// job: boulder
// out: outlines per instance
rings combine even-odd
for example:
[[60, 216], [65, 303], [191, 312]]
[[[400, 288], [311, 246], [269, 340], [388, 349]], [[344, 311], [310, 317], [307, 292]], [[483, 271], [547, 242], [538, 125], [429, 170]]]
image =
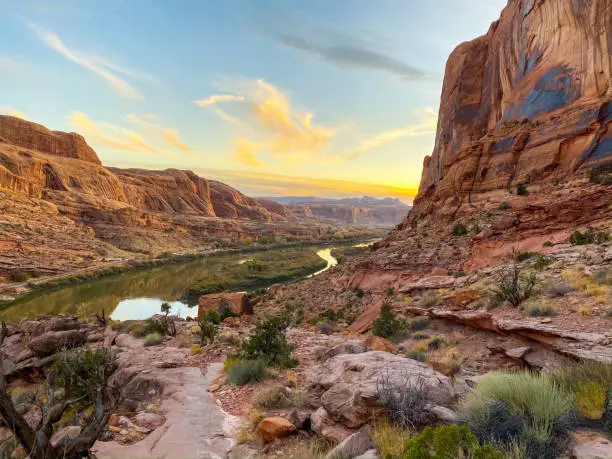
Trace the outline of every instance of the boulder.
[[29, 349], [37, 356], [42, 357], [51, 355], [59, 351], [64, 348], [73, 348], [83, 345], [87, 340], [87, 334], [77, 329], [69, 329], [71, 330], [57, 331], [49, 331], [31, 340], [28, 344]]
[[309, 424], [311, 416], [311, 412], [305, 410], [293, 409], [287, 414], [286, 418], [298, 429], [305, 429]]
[[395, 353], [397, 350], [397, 346], [386, 338], [370, 335], [363, 340], [362, 344], [368, 348], [375, 351], [382, 351], [391, 353]]
[[246, 293], [223, 293], [221, 294], [213, 294], [201, 295], [198, 300], [198, 317], [201, 318], [209, 311], [215, 311], [221, 313], [225, 308], [229, 308], [233, 313], [242, 315], [245, 314], [253, 314], [253, 307]]
[[308, 377], [312, 390], [324, 390], [321, 399], [323, 407], [330, 418], [348, 428], [357, 428], [376, 418], [384, 409], [378, 403], [379, 382], [382, 375], [392, 384], [402, 385], [407, 384], [420, 385], [429, 392], [433, 404], [444, 406], [450, 404], [455, 395], [453, 387], [449, 378], [420, 362], [383, 351], [371, 351], [364, 353], [338, 355], [328, 360], [310, 373]]
[[370, 329], [374, 321], [378, 316], [381, 310], [382, 303], [377, 303], [367, 307], [346, 330], [347, 332], [352, 333], [364, 333]]
[[341, 442], [352, 434], [352, 431], [333, 420], [324, 407], [319, 407], [311, 416], [311, 424], [312, 430], [324, 438], [337, 443]]
[[379, 459], [379, 457], [378, 453], [376, 449], [370, 449], [363, 454], [356, 457], [352, 459]]
[[362, 353], [367, 351], [366, 347], [358, 341], [354, 340], [349, 340], [332, 347], [319, 356], [317, 360], [324, 361], [339, 354], [357, 354]]
[[371, 442], [368, 430], [364, 429], [352, 434], [341, 442], [326, 455], [326, 459], [336, 459], [353, 458], [362, 454], [371, 449], [373, 445]]
[[155, 413], [145, 412], [141, 412], [136, 415], [134, 419], [135, 424], [139, 426], [144, 427], [151, 429], [155, 429], [162, 425], [165, 421], [165, 419], [162, 415]]
[[296, 432], [295, 426], [288, 420], [282, 417], [275, 416], [263, 419], [258, 425], [255, 433], [266, 443], [276, 440], [278, 438], [284, 437]]
[[571, 450], [571, 458], [588, 459], [612, 459], [612, 442], [601, 433], [589, 431], [578, 431], [573, 433], [573, 444]]

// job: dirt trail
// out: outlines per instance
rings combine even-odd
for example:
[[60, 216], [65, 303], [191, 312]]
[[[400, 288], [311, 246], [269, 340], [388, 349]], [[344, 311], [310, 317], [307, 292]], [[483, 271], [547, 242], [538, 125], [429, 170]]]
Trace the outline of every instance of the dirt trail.
[[224, 458], [232, 445], [231, 431], [235, 421], [234, 417], [224, 412], [213, 400], [207, 388], [211, 382], [221, 371], [223, 364], [213, 363], [208, 366], [206, 374], [202, 375], [200, 369], [192, 367], [175, 368], [166, 370], [167, 376], [174, 377], [180, 382], [180, 389], [163, 401], [162, 409], [166, 417], [166, 423], [141, 441], [130, 445], [122, 445], [116, 442], [97, 442], [94, 449], [98, 459], [138, 459], [142, 458], [155, 459], [211, 459]]

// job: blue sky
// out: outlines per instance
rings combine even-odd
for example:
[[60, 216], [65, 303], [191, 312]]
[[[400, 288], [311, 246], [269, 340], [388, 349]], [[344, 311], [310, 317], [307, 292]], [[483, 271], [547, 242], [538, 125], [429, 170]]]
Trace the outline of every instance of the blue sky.
[[220, 1], [198, 0], [55, 0], [0, 0], [0, 112], [22, 116], [51, 128], [82, 133], [107, 166], [192, 169], [207, 177], [221, 179], [252, 195], [298, 195], [347, 196], [368, 194], [409, 198], [418, 185], [423, 157], [431, 153], [445, 62], [455, 45], [485, 33], [506, 3], [502, 0], [317, 0], [313, 1], [231, 0]]

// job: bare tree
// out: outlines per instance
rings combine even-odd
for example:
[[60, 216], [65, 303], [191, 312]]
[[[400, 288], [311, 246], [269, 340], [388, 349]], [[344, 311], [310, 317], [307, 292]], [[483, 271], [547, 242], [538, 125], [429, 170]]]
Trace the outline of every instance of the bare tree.
[[[49, 372], [46, 383], [45, 396], [30, 403], [39, 408], [42, 416], [37, 426], [30, 426], [18, 411], [13, 403], [2, 368], [3, 357], [0, 351], [0, 415], [31, 458], [40, 459], [71, 459], [91, 457], [90, 448], [102, 434], [108, 422], [108, 418], [119, 402], [119, 392], [108, 382], [116, 367], [116, 360], [109, 349], [89, 350], [64, 351], [58, 357], [54, 366]], [[93, 413], [76, 438], [68, 439], [57, 445], [50, 444], [54, 426], [69, 408], [81, 403], [93, 405]], [[76, 363], [84, 354], [78, 355], [88, 352], [99, 357], [85, 370]], [[3, 321], [0, 333], [0, 347], [7, 334], [7, 326]], [[64, 393], [58, 396], [58, 387], [60, 383]]]
[[386, 408], [389, 421], [409, 429], [415, 430], [419, 427], [426, 424], [429, 419], [429, 414], [428, 407], [431, 402], [431, 396], [423, 381], [420, 377], [415, 377], [405, 370], [399, 375], [392, 375], [389, 370], [385, 369], [380, 374], [377, 380], [377, 388], [378, 400], [382, 406]]

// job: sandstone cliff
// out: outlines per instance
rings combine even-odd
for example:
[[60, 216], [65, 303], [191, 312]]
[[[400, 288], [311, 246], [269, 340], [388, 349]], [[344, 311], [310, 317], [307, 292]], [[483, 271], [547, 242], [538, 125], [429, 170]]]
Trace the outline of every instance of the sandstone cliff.
[[433, 154], [425, 159], [422, 179], [412, 216], [420, 216], [435, 213], [453, 215], [462, 204], [479, 200], [494, 190], [508, 190], [520, 183], [535, 184], [573, 178], [589, 170], [612, 162], [612, 3], [608, 0], [510, 0], [498, 21], [493, 23], [486, 35], [459, 45], [451, 55], [447, 63], [441, 99], [438, 126]]

